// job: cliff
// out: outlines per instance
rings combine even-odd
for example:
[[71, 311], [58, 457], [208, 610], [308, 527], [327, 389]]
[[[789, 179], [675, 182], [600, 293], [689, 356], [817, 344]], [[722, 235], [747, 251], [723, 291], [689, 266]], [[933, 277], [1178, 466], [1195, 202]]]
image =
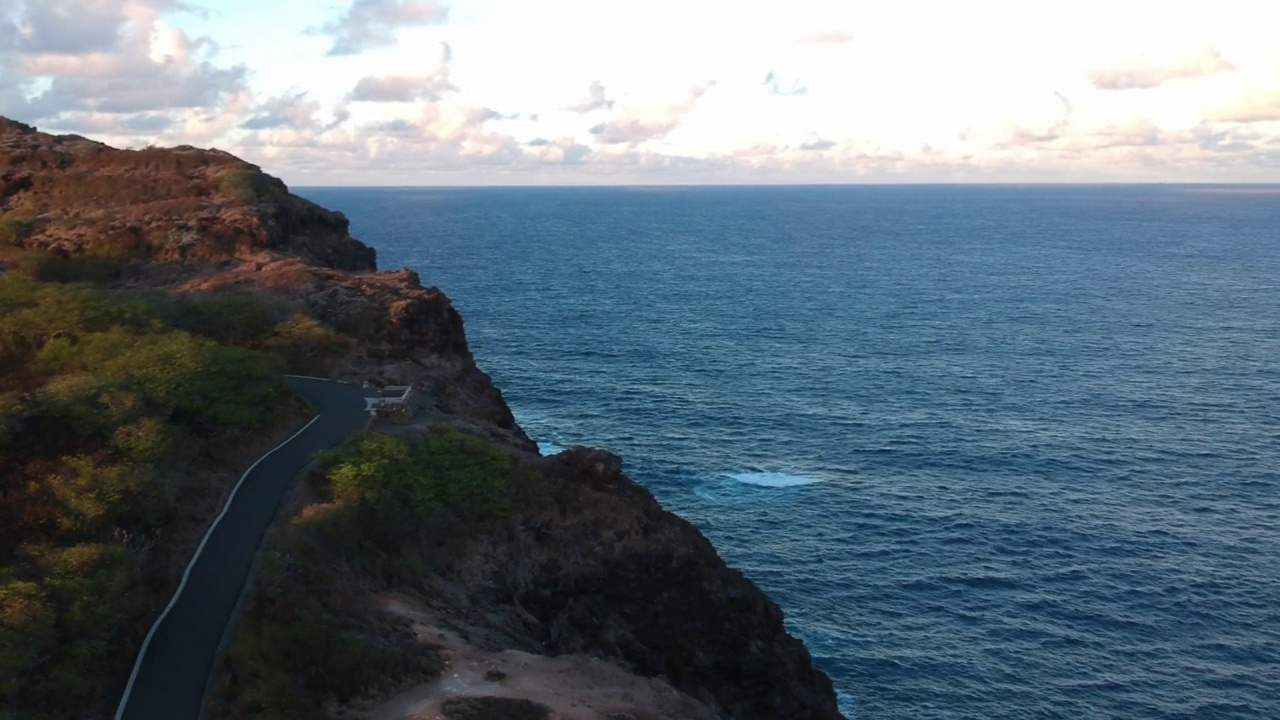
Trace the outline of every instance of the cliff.
[[422, 286], [416, 272], [378, 273], [375, 251], [349, 235], [347, 218], [289, 193], [284, 183], [252, 165], [222, 151], [191, 148], [120, 150], [77, 136], [52, 136], [0, 116], [0, 247], [58, 255], [117, 259], [127, 264], [118, 284], [132, 288], [204, 293], [234, 290], [262, 290], [303, 304], [310, 314], [356, 340], [354, 353], [329, 367], [314, 370], [342, 380], [373, 380], [391, 384], [421, 384], [431, 387], [440, 412], [472, 419], [477, 427], [526, 449], [532, 448], [487, 376], [477, 368], [468, 348], [461, 318], [441, 290]]
[[[459, 540], [437, 541], [449, 551], [427, 567], [388, 573], [401, 583], [351, 581], [379, 599], [353, 604], [376, 616], [392, 602], [422, 627], [456, 639], [456, 645], [431, 641], [445, 655], [524, 653], [521, 668], [531, 668], [532, 658], [579, 658], [578, 680], [626, 675], [653, 691], [598, 715], [576, 714], [538, 696], [554, 717], [624, 717], [839, 718], [831, 683], [812, 663], [805, 647], [785, 632], [780, 609], [744, 576], [727, 567], [695, 527], [664, 510], [646, 490], [622, 474], [619, 458], [583, 448], [540, 459], [497, 390], [472, 359], [461, 318], [442, 291], [423, 285], [414, 271], [377, 272], [375, 251], [351, 237], [346, 217], [291, 194], [281, 181], [224, 152], [191, 148], [119, 150], [76, 136], [52, 136], [0, 117], [0, 262], [9, 268], [46, 258], [69, 262], [88, 258], [106, 262], [105, 287], [114, 294], [157, 293], [182, 298], [247, 294], [295, 310], [350, 342], [289, 355], [311, 372], [346, 380], [415, 385], [419, 402], [392, 432], [419, 439], [433, 423], [447, 423], [498, 443], [539, 491], [517, 490], [515, 507]], [[321, 512], [324, 488], [304, 484], [292, 503], [295, 513]], [[224, 706], [252, 716], [234, 696], [245, 681], [232, 667], [221, 681]], [[506, 670], [489, 677], [496, 694], [516, 702], [520, 685]], [[441, 666], [427, 662], [397, 688], [432, 682]], [[329, 708], [333, 716], [362, 712], [346, 701]], [[434, 686], [435, 700], [447, 704], [448, 689]], [[379, 717], [398, 717], [389, 704]], [[365, 692], [365, 709], [378, 703]]]

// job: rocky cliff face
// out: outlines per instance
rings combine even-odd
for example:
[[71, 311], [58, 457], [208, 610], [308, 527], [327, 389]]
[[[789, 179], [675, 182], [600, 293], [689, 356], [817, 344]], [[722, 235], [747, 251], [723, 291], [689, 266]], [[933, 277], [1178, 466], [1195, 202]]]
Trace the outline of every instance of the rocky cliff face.
[[77, 136], [50, 136], [20, 123], [0, 118], [0, 198], [4, 215], [24, 227], [14, 245], [63, 253], [90, 253], [159, 261], [248, 259], [259, 251], [276, 251], [296, 256], [311, 264], [346, 270], [374, 270], [375, 251], [348, 236], [348, 219], [289, 193], [283, 182], [261, 172], [260, 168], [221, 151], [181, 147], [169, 149], [118, 150]]
[[541, 462], [553, 481], [554, 503], [529, 503], [515, 514], [504, 531], [490, 535], [453, 577], [461, 584], [446, 584], [436, 595], [454, 618], [465, 618], [469, 633], [491, 645], [552, 654], [578, 653], [608, 657], [646, 677], [661, 677], [719, 714], [739, 720], [833, 720], [839, 717], [830, 680], [813, 667], [806, 646], [786, 633], [780, 608], [739, 572], [726, 566], [709, 542], [692, 525], [662, 509], [650, 493], [621, 473], [621, 459], [605, 451], [576, 447]]
[[26, 125], [0, 118], [0, 265], [23, 253], [106, 256], [125, 263], [117, 287], [192, 293], [240, 289], [283, 296], [356, 342], [354, 351], [329, 371], [340, 379], [418, 385], [424, 417], [460, 424], [524, 453], [556, 481], [555, 502], [517, 510], [504, 531], [488, 536], [439, 579], [439, 606], [449, 626], [475, 644], [553, 655], [580, 653], [606, 658], [639, 675], [664, 678], [719, 717], [839, 719], [830, 680], [813, 668], [805, 646], [784, 631], [781, 610], [742, 574], [727, 568], [696, 528], [662, 509], [648, 492], [621, 474], [619, 458], [582, 448], [540, 461], [497, 390], [472, 359], [460, 316], [440, 289], [424, 286], [414, 271], [376, 272], [374, 251], [349, 235], [347, 218], [289, 193], [283, 182], [224, 152], [191, 148], [119, 150], [79, 137], [45, 135]]
[[422, 286], [416, 272], [377, 273], [375, 251], [349, 235], [347, 218], [290, 193], [282, 181], [225, 152], [192, 148], [120, 150], [77, 136], [53, 136], [0, 116], [0, 249], [121, 259], [129, 264], [119, 284], [187, 293], [261, 289], [297, 301], [325, 323], [357, 340], [353, 355], [327, 371], [337, 379], [420, 385], [431, 389], [432, 411], [471, 420], [472, 428], [527, 450], [535, 447], [518, 427], [496, 388], [476, 366], [469, 351], [462, 320], [443, 291]]

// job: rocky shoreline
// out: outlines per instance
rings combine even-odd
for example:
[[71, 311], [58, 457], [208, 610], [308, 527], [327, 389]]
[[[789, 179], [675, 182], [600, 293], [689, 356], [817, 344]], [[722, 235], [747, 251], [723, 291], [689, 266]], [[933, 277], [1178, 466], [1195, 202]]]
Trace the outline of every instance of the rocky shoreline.
[[[442, 290], [423, 285], [414, 271], [378, 272], [375, 251], [351, 237], [346, 218], [291, 194], [281, 181], [224, 152], [191, 148], [119, 150], [76, 136], [54, 136], [0, 117], [0, 250], [14, 257], [98, 258], [111, 263], [110, 285], [115, 291], [184, 294], [254, 292], [292, 304], [351, 341], [346, 353], [301, 357], [309, 372], [344, 380], [413, 386], [419, 390], [413, 409], [387, 424], [402, 434], [443, 422], [496, 442], [548, 480], [542, 501], [518, 507], [494, 529], [450, 550], [450, 558], [414, 581], [419, 605], [394, 604], [424, 627], [449, 636], [456, 658], [521, 653], [528, 657], [576, 659], [563, 670], [585, 688], [622, 674], [649, 688], [658, 682], [680, 698], [595, 705], [577, 712], [569, 700], [550, 717], [805, 719], [840, 718], [830, 680], [813, 666], [807, 648], [785, 631], [779, 607], [739, 572], [726, 566], [696, 527], [663, 509], [649, 492], [622, 473], [622, 460], [604, 451], [576, 448], [542, 459], [491, 381], [470, 355], [462, 319]], [[390, 717], [388, 706], [368, 697], [361, 708], [334, 708], [333, 716]], [[421, 703], [398, 717], [432, 717]], [[389, 612], [385, 596], [369, 605], [369, 613]], [[514, 676], [499, 696], [519, 699]]]

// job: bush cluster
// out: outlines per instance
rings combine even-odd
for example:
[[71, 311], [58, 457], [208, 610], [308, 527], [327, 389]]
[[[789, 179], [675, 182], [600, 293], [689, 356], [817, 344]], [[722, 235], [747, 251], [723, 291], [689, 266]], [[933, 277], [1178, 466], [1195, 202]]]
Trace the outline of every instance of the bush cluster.
[[261, 201], [281, 202], [289, 195], [279, 181], [264, 173], [249, 169], [233, 169], [225, 172], [219, 178], [219, 192], [223, 197], [236, 204], [251, 204]]
[[120, 295], [87, 283], [43, 281], [41, 273], [0, 271], [0, 535], [0, 705], [10, 718], [82, 717], [126, 671], [168, 578], [160, 563], [148, 562], [152, 548], [175, 513], [176, 480], [209, 451], [232, 444], [269, 422], [290, 396], [281, 376], [285, 363], [276, 355], [231, 344], [177, 326], [174, 302], [159, 296]]
[[33, 220], [6, 215], [0, 217], [0, 246], [17, 246], [31, 234], [36, 227]]
[[438, 427], [418, 443], [388, 434], [362, 433], [322, 456], [311, 482], [325, 502], [312, 506], [273, 535], [268, 550], [260, 555], [252, 604], [240, 621], [222, 665], [214, 715], [232, 717], [315, 718], [332, 702], [345, 702], [382, 689], [403, 677], [439, 673], [441, 658], [406, 632], [381, 627], [361, 601], [361, 594], [376, 590], [415, 591], [441, 534], [462, 538], [510, 512], [513, 492], [519, 483], [537, 482], [534, 472], [494, 444], [451, 428]]

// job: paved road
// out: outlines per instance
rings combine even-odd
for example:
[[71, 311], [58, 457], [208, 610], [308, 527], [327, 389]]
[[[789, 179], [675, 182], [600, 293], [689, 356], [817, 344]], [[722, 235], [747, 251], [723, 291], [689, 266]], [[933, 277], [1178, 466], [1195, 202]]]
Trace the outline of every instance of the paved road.
[[265, 531], [273, 521], [291, 481], [319, 450], [332, 447], [366, 424], [368, 418], [361, 388], [319, 379], [290, 377], [287, 382], [316, 407], [319, 416], [297, 435], [259, 460], [245, 475], [229, 503], [198, 550], [181, 587], [147, 639], [116, 714], [116, 720], [196, 720], [200, 715], [204, 690], [219, 645], [233, 613]]

